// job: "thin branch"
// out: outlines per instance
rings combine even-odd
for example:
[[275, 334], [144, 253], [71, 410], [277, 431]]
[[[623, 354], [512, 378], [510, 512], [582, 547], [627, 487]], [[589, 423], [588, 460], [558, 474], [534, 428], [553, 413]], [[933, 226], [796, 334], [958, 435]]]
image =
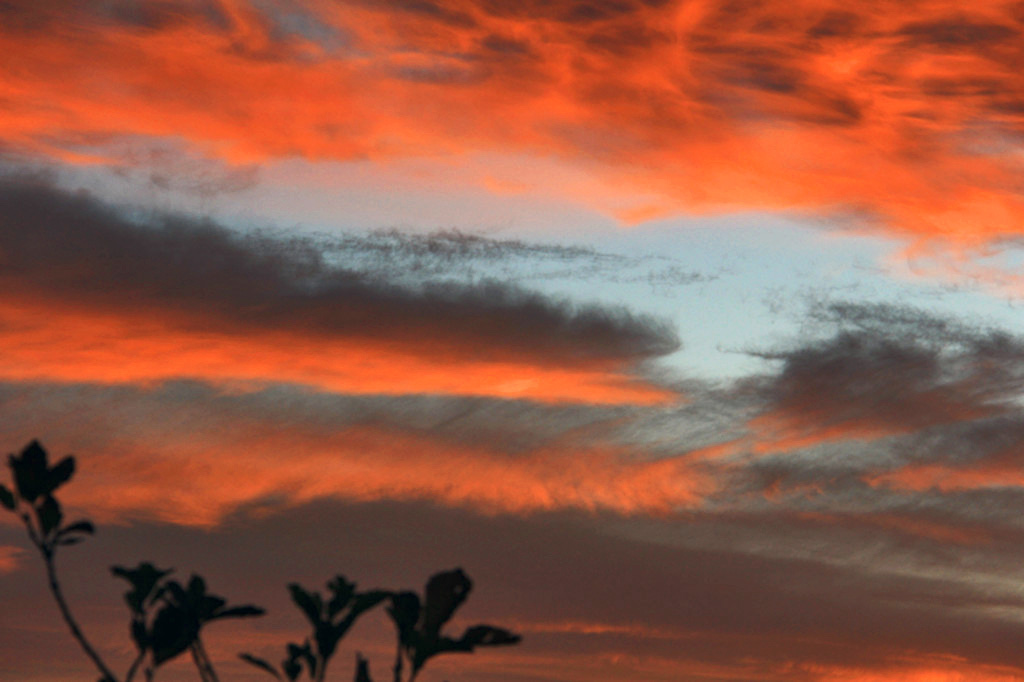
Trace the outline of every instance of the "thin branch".
[[208, 672], [210, 682], [220, 682], [214, 668], [211, 660], [201, 640], [197, 635], [196, 646], [203, 660]]
[[196, 668], [200, 675], [201, 682], [210, 682], [208, 676], [194, 642], [189, 646], [189, 650]]
[[116, 682], [117, 679], [86, 639], [70, 611], [64, 598], [56, 575], [52, 548], [44, 545], [40, 545], [46, 567], [49, 586], [64, 619], [70, 630], [72, 635], [103, 676], [107, 682]]
[[132, 682], [133, 678], [137, 671], [138, 667], [143, 661], [147, 652], [143, 649], [136, 657], [129, 668], [125, 678], [125, 682]]
[[190, 652], [204, 682], [219, 682], [218, 678], [210, 660], [202, 644], [201, 640], [197, 637], [190, 647]]
[[402, 667], [403, 663], [402, 656], [402, 644], [400, 639], [397, 646], [396, 657], [394, 667], [394, 675], [393, 682], [402, 682]]
[[317, 669], [316, 682], [324, 682], [326, 671], [327, 658], [317, 654], [316, 661], [317, 659]]
[[26, 512], [22, 512], [20, 516], [27, 530], [31, 542], [43, 553], [45, 557], [48, 552], [40, 537], [36, 533], [30, 517]]

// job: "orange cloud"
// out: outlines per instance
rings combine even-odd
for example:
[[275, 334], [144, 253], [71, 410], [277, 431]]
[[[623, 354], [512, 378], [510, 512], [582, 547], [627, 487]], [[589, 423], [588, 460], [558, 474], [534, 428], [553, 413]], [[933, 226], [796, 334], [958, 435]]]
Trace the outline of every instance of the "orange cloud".
[[1001, 666], [978, 665], [959, 657], [951, 656], [935, 656], [931, 662], [925, 657], [917, 664], [910, 663], [879, 670], [866, 670], [850, 667], [801, 664], [795, 667], [810, 674], [810, 678], [818, 682], [1019, 682], [1024, 676], [1019, 670]]
[[[976, 2], [967, 12], [950, 0], [848, 3], [820, 0], [732, 4], [707, 2], [582, 5], [566, 2], [528, 3], [512, 8], [471, 0], [442, 0], [405, 4], [307, 2], [289, 8], [233, 2], [210, 8], [143, 3], [132, 17], [104, 6], [45, 9], [34, 3], [14, 3], [0, 35], [0, 48], [7, 56], [0, 78], [6, 97], [0, 120], [5, 145], [35, 154], [104, 156], [104, 142], [124, 134], [182, 138], [207, 154], [238, 163], [295, 156], [316, 160], [491, 152], [554, 156], [590, 167], [591, 188], [561, 188], [573, 198], [634, 219], [681, 211], [769, 209], [824, 213], [858, 211], [911, 235], [943, 238], [965, 245], [1019, 232], [1024, 211], [1015, 141], [1024, 126], [1024, 81], [1019, 72], [1023, 18], [1012, 3]], [[502, 187], [517, 186], [530, 178], [506, 178]], [[304, 30], [286, 19], [303, 14]]]
[[0, 377], [10, 380], [46, 380], [107, 383], [150, 383], [173, 378], [197, 378], [229, 386], [261, 385], [271, 382], [299, 383], [344, 393], [374, 394], [429, 393], [487, 396], [557, 402], [657, 404], [676, 400], [676, 394], [619, 372], [613, 364], [605, 363], [583, 368], [558, 368], [521, 362], [476, 360], [466, 356], [445, 357], [446, 348], [418, 348], [347, 338], [323, 338], [285, 331], [252, 332], [196, 328], [165, 319], [158, 310], [152, 315], [121, 315], [85, 313], [44, 306], [16, 306], [5, 304], [0, 305]]
[[0, 574], [7, 573], [17, 570], [21, 563], [20, 558], [25, 553], [23, 549], [17, 546], [5, 545], [0, 545]]
[[996, 487], [1024, 487], [1024, 475], [1019, 466], [1012, 463], [996, 462], [960, 467], [944, 464], [924, 464], [910, 465], [894, 471], [865, 477], [866, 481], [875, 486], [882, 486], [898, 490], [918, 492], [933, 490], [948, 492]]
[[[139, 225], [119, 211], [86, 196], [73, 196], [42, 184], [14, 181], [0, 184], [0, 285], [6, 296], [0, 307], [0, 378], [112, 383], [147, 382], [183, 376], [220, 382], [295, 382], [348, 393], [442, 393], [556, 401], [654, 403], [672, 401], [675, 393], [640, 380], [632, 373], [640, 362], [674, 351], [680, 343], [666, 323], [618, 309], [575, 305], [496, 281], [454, 283], [429, 279], [401, 286], [378, 273], [366, 258], [350, 258], [356, 265], [332, 264], [340, 255], [318, 241], [237, 234], [216, 225], [168, 215]], [[387, 249], [369, 256], [387, 260]]]
[[664, 514], [697, 504], [715, 485], [698, 469], [679, 459], [637, 460], [627, 452], [595, 445], [574, 446], [570, 438], [525, 454], [507, 455], [479, 447], [447, 445], [427, 438], [359, 425], [318, 434], [236, 418], [229, 424], [199, 425], [176, 436], [155, 438], [116, 436], [99, 452], [83, 453], [77, 485], [65, 498], [102, 519], [151, 518], [187, 525], [210, 526], [240, 507], [302, 503], [325, 496], [358, 501], [389, 499], [431, 501], [493, 513], [525, 514], [538, 511], [572, 509], [623, 514]]

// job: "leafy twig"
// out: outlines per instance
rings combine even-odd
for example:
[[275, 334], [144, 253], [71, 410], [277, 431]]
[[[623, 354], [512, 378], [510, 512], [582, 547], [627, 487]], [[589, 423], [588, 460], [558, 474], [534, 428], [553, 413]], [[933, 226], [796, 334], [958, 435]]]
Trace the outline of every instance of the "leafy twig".
[[427, 583], [423, 601], [413, 592], [400, 592], [393, 595], [387, 611], [396, 627], [398, 640], [398, 649], [394, 671], [394, 682], [402, 682], [403, 658], [411, 664], [408, 682], [413, 682], [428, 660], [439, 654], [455, 652], [468, 653], [481, 646], [512, 645], [522, 640], [520, 636], [502, 628], [484, 624], [471, 626], [457, 639], [442, 634], [441, 630], [466, 599], [472, 588], [472, 582], [460, 567], [452, 570], [435, 574]]
[[13, 474], [15, 486], [15, 492], [0, 484], [0, 504], [7, 509], [18, 514], [25, 526], [30, 540], [39, 551], [45, 564], [48, 586], [73, 637], [101, 674], [103, 682], [116, 682], [116, 678], [85, 636], [69, 609], [56, 574], [55, 557], [57, 547], [75, 544], [94, 532], [94, 525], [85, 519], [62, 527], [63, 511], [53, 492], [71, 478], [75, 470], [75, 459], [71, 456], [65, 457], [51, 468], [48, 463], [48, 453], [37, 441], [33, 440], [19, 455], [9, 454], [8, 462]]

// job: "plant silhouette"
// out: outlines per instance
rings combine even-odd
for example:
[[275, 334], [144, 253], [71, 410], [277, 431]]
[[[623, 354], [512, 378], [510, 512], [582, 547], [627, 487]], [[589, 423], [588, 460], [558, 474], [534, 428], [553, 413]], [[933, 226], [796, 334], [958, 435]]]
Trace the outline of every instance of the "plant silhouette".
[[[328, 665], [342, 639], [362, 615], [384, 603], [396, 630], [397, 645], [393, 682], [413, 682], [430, 658], [446, 652], [471, 652], [477, 647], [517, 644], [521, 636], [492, 625], [469, 626], [457, 640], [442, 633], [442, 629], [467, 598], [473, 583], [460, 568], [435, 574], [428, 580], [422, 600], [415, 592], [376, 589], [358, 593], [355, 583], [338, 574], [327, 583], [327, 596], [294, 583], [287, 585], [293, 602], [305, 616], [313, 630], [301, 645], [290, 643], [285, 645], [286, 655], [278, 668], [254, 654], [242, 653], [239, 658], [282, 681], [296, 682], [305, 670], [311, 682], [325, 682]], [[143, 561], [134, 568], [111, 566], [111, 573], [131, 586], [123, 597], [130, 611], [129, 631], [137, 652], [122, 680], [131, 682], [141, 669], [147, 682], [151, 682], [160, 666], [188, 651], [202, 682], [220, 682], [200, 636], [204, 626], [216, 620], [261, 616], [265, 610], [255, 605], [229, 606], [224, 598], [208, 592], [205, 580], [194, 573], [185, 585], [169, 578], [173, 569], [162, 569]], [[0, 506], [20, 516], [30, 540], [42, 556], [49, 589], [72, 636], [99, 672], [99, 682], [121, 682], [87, 639], [70, 611], [57, 576], [56, 557], [58, 548], [79, 543], [96, 531], [91, 521], [84, 519], [65, 524], [62, 507], [55, 494], [75, 473], [75, 458], [68, 455], [50, 467], [48, 453], [35, 439], [18, 454], [7, 457], [14, 484], [13, 490], [0, 483]], [[372, 682], [368, 661], [357, 652], [355, 682]], [[408, 678], [402, 678], [408, 665]]]
[[472, 582], [460, 567], [453, 570], [436, 574], [427, 582], [423, 601], [413, 592], [405, 591], [394, 594], [387, 611], [396, 627], [398, 638], [398, 644], [394, 669], [394, 682], [402, 682], [403, 664], [407, 661], [411, 667], [407, 682], [413, 682], [427, 661], [436, 655], [454, 652], [470, 653], [477, 647], [515, 644], [522, 640], [520, 636], [502, 628], [483, 624], [471, 626], [457, 639], [442, 634], [441, 629], [465, 601], [472, 588]]
[[19, 516], [26, 528], [30, 541], [39, 551], [43, 558], [50, 590], [73, 637], [101, 673], [101, 682], [114, 682], [116, 678], [85, 637], [69, 609], [56, 574], [55, 560], [58, 547], [76, 544], [96, 531], [89, 520], [81, 520], [62, 527], [63, 515], [61, 506], [54, 494], [56, 490], [70, 480], [75, 470], [75, 459], [71, 456], [65, 457], [52, 467], [48, 464], [48, 452], [34, 439], [19, 455], [9, 454], [8, 461], [14, 480], [14, 492], [0, 483], [0, 504]]
[[354, 624], [357, 618], [389, 597], [391, 592], [383, 590], [371, 590], [367, 592], [356, 592], [356, 584], [339, 575], [326, 583], [331, 597], [327, 600], [318, 592], [306, 590], [295, 582], [288, 585], [293, 602], [303, 612], [313, 629], [312, 638], [307, 638], [301, 646], [292, 643], [286, 644], [287, 658], [281, 663], [281, 674], [266, 660], [247, 653], [239, 655], [242, 659], [282, 680], [286, 679], [293, 682], [299, 678], [304, 662], [310, 680], [321, 682], [325, 679], [327, 664], [336, 651], [339, 642]]
[[[165, 579], [171, 571], [158, 569], [146, 562], [135, 569], [112, 566], [113, 574], [128, 581], [133, 587], [124, 597], [131, 611], [130, 631], [138, 653], [125, 674], [125, 682], [131, 681], [149, 653], [152, 661], [145, 668], [146, 679], [151, 681], [158, 667], [189, 649], [203, 682], [219, 682], [200, 639], [201, 626], [215, 619], [263, 615], [263, 609], [253, 606], [226, 608], [224, 599], [207, 593], [204, 579], [193, 574], [187, 587]], [[56, 553], [58, 547], [76, 544], [95, 532], [95, 526], [86, 519], [63, 525], [63, 510], [54, 492], [72, 478], [75, 471], [75, 458], [67, 455], [51, 468], [47, 451], [34, 439], [19, 455], [9, 454], [8, 461], [14, 480], [14, 491], [0, 483], [0, 505], [22, 518], [30, 540], [43, 557], [49, 588], [72, 635], [100, 673], [100, 682], [118, 682], [118, 679], [85, 636], [69, 608], [56, 573]], [[155, 608], [155, 616], [150, 624], [147, 616]]]
[[[131, 632], [138, 654], [126, 678], [131, 679], [138, 665], [150, 654], [151, 663], [146, 669], [147, 678], [151, 678], [156, 668], [188, 650], [203, 682], [218, 682], [218, 677], [202, 643], [201, 628], [206, 624], [218, 619], [258, 616], [265, 612], [262, 608], [250, 605], [226, 608], [226, 599], [207, 593], [205, 579], [193, 574], [186, 587], [173, 580], [164, 580], [173, 570], [159, 570], [146, 561], [133, 570], [114, 565], [111, 570], [114, 575], [128, 581], [133, 588], [124, 595], [131, 612]], [[151, 622], [148, 616], [158, 606]]]

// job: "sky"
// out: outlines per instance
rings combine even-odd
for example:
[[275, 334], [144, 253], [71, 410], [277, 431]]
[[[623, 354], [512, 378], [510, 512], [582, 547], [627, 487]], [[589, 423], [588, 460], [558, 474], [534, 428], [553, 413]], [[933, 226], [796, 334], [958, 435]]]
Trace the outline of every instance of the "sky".
[[[243, 650], [273, 659], [306, 629], [284, 586], [293, 581], [317, 588], [339, 572], [365, 587], [420, 589], [432, 572], [462, 566], [476, 584], [455, 625], [490, 622], [522, 633], [522, 644], [430, 661], [423, 682], [704, 682], [1024, 682], [1024, 145], [1024, 2], [928, 0], [521, 0], [4, 0], [0, 8], [0, 440], [10, 453], [37, 437], [54, 457], [75, 453], [79, 470], [62, 499], [73, 512], [96, 520], [98, 535], [59, 554], [69, 600], [90, 639], [118, 672], [133, 658], [121, 588], [107, 567], [146, 561], [205, 576], [213, 592], [268, 608], [267, 617], [212, 625], [203, 635], [223, 680], [270, 679], [236, 659]], [[13, 516], [0, 518], [0, 679], [40, 682], [96, 679], [49, 600], [41, 565]], [[380, 611], [365, 617], [343, 644], [334, 673], [345, 680], [358, 649], [385, 680], [394, 648], [389, 622]], [[195, 679], [187, 660], [168, 664], [157, 679]]]

